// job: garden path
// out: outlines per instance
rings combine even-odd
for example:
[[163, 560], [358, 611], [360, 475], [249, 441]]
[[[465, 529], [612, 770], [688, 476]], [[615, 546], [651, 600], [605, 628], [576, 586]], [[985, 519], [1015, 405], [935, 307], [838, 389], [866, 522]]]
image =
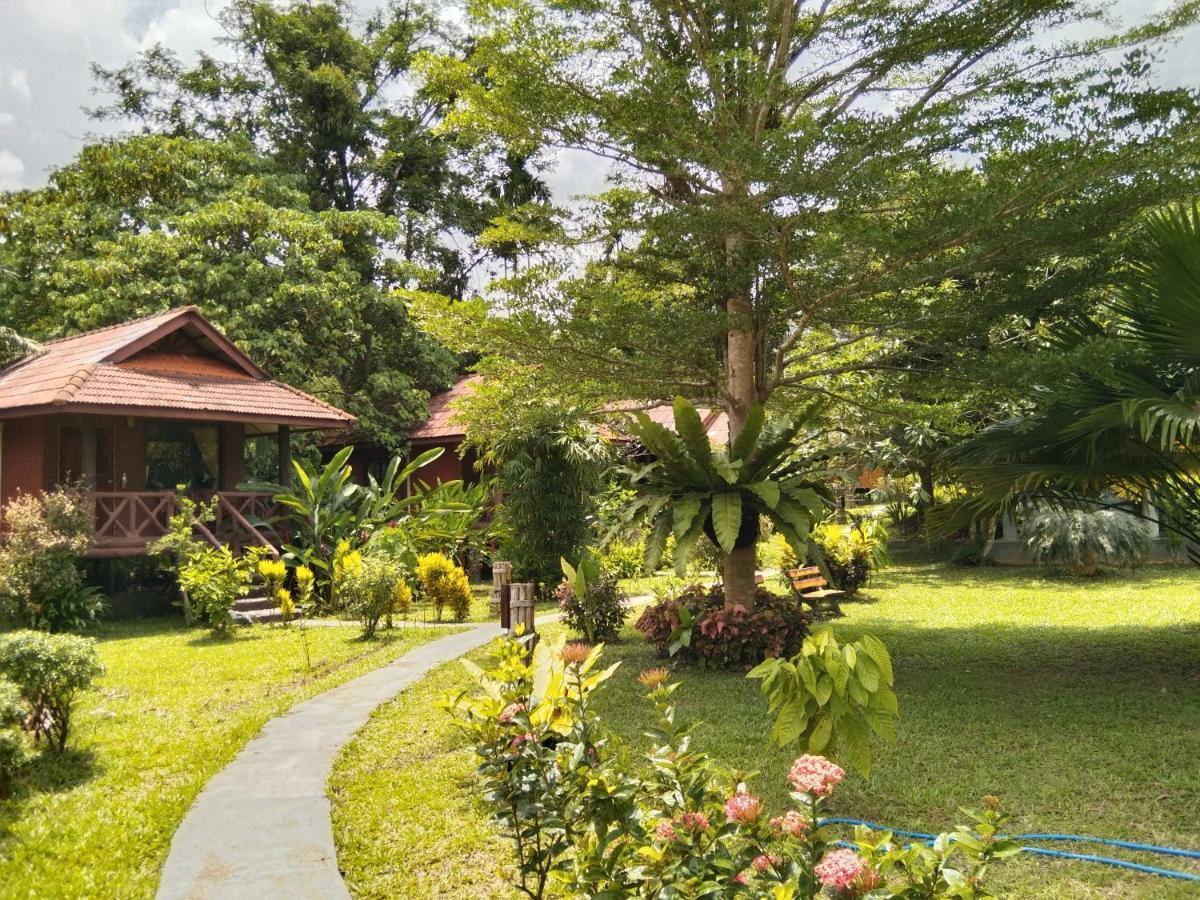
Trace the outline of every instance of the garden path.
[[372, 711], [435, 667], [479, 647], [500, 634], [499, 625], [483, 623], [420, 646], [391, 663], [301, 703], [266, 724], [232, 762], [210, 780], [175, 833], [157, 894], [159, 900], [216, 900], [220, 898], [320, 898], [324, 900], [350, 897], [337, 866], [326, 784], [336, 753], [367, 720]]

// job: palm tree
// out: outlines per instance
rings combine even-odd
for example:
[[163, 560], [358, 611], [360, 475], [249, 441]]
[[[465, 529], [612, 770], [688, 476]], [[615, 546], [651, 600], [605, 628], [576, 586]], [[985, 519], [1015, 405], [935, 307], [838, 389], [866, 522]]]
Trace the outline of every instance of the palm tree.
[[1144, 226], [1126, 281], [1100, 309], [1100, 318], [1086, 321], [1057, 336], [1061, 345], [1078, 348], [1089, 342], [1113, 352], [1110, 364], [1077, 372], [1055, 388], [1042, 390], [1035, 413], [994, 426], [959, 448], [954, 455], [955, 471], [980, 487], [974, 497], [949, 510], [943, 522], [978, 519], [1014, 505], [1033, 503], [1092, 509], [1126, 506], [1104, 492], [1130, 500], [1152, 495], [1161, 527], [1184, 541], [1194, 562], [1200, 563], [1200, 207], [1194, 204], [1157, 213]]

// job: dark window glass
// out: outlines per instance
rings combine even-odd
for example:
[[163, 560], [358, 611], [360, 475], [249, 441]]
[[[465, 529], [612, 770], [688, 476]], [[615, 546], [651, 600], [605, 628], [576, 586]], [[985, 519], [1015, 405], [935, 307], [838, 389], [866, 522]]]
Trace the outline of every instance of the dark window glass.
[[152, 422], [145, 425], [146, 490], [172, 490], [178, 485], [201, 490], [216, 490], [220, 482], [220, 429], [217, 425], [176, 422]]

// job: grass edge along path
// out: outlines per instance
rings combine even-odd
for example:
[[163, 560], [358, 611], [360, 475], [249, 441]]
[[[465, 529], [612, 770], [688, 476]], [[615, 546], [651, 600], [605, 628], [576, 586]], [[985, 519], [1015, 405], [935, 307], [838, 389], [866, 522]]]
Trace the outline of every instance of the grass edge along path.
[[209, 778], [226, 765], [266, 722], [304, 700], [373, 669], [450, 630], [412, 629], [384, 632], [379, 640], [364, 643], [351, 629], [315, 629], [306, 633], [313, 670], [308, 670], [299, 630], [259, 626], [222, 639], [169, 618], [107, 623], [94, 632], [107, 673], [80, 701], [67, 754], [40, 756], [0, 804], [0, 896], [148, 898], [154, 894], [174, 831]]

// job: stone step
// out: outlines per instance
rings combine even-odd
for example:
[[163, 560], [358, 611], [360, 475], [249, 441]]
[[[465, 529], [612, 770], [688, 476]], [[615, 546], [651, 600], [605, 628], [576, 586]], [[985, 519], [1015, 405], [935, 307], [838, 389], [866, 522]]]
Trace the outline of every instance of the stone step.
[[282, 614], [277, 607], [246, 610], [233, 609], [233, 619], [235, 624], [248, 625], [263, 624], [283, 621]]
[[237, 599], [231, 608], [235, 611], [251, 611], [271, 608], [275, 608], [277, 605], [274, 599], [261, 595], [258, 596], [251, 595]]

